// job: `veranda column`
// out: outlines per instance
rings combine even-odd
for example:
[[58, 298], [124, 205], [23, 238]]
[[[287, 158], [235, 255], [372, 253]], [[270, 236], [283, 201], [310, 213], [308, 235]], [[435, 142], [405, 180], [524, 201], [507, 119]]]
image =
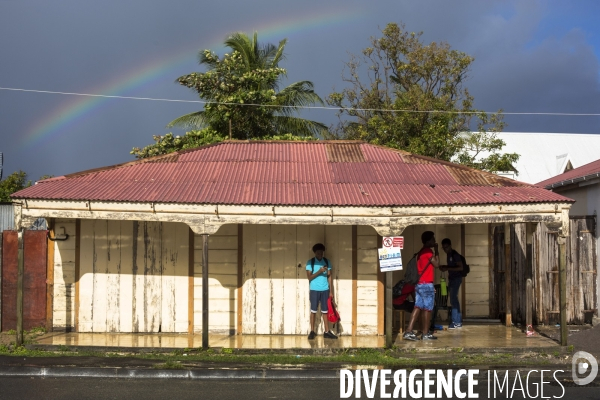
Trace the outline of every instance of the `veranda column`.
[[559, 231], [558, 241], [559, 247], [559, 293], [560, 315], [560, 338], [561, 346], [567, 346], [567, 339], [568, 333], [567, 329], [566, 300], [566, 275], [567, 257], [566, 252], [567, 250], [566, 245], [570, 232], [568, 209], [563, 209], [561, 213], [561, 219], [562, 225]]
[[505, 263], [505, 291], [506, 289], [505, 298], [505, 326], [510, 327], [512, 324], [512, 286], [511, 282], [512, 276], [512, 260], [510, 248], [511, 234], [511, 223], [504, 223]]
[[207, 349], [209, 346], [209, 319], [208, 300], [209, 292], [208, 288], [209, 282], [208, 276], [209, 272], [208, 265], [208, 242], [209, 234], [202, 234], [203, 246], [202, 269], [202, 345], [203, 349]]

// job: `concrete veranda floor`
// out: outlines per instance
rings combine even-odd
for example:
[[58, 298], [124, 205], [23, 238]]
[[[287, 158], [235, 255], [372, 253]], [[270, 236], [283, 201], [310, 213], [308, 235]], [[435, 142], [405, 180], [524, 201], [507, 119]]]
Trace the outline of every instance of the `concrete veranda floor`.
[[[399, 348], [432, 349], [454, 348], [477, 349], [488, 349], [496, 351], [500, 349], [515, 349], [559, 347], [557, 342], [538, 334], [529, 338], [519, 328], [494, 325], [465, 325], [462, 329], [441, 331], [435, 333], [439, 340], [414, 342], [402, 340], [400, 335], [394, 335], [395, 345]], [[143, 333], [69, 333], [51, 332], [34, 341], [39, 345], [80, 347], [112, 347], [158, 349], [195, 348], [202, 347], [202, 334], [195, 335], [160, 333], [153, 334]], [[325, 339], [319, 334], [315, 340], [309, 341], [305, 335], [216, 335], [210, 334], [209, 339], [209, 346], [219, 348], [256, 349], [334, 349], [357, 348], [384, 348], [385, 336], [340, 336], [338, 340]]]

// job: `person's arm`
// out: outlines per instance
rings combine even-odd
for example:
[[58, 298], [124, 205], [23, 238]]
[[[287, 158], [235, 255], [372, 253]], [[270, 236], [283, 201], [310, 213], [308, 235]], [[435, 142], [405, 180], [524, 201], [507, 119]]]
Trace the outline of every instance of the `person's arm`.
[[323, 273], [327, 267], [326, 266], [322, 266], [319, 270], [317, 270], [314, 274], [309, 270], [306, 271], [308, 280], [311, 281], [319, 275]]
[[328, 270], [327, 277], [329, 285], [329, 289], [330, 293], [329, 292], [329, 297], [333, 298], [334, 296], [334, 289], [332, 279], [332, 272], [331, 268], [329, 269]]
[[435, 243], [434, 246], [434, 255], [431, 260], [431, 264], [432, 264], [434, 268], [438, 268], [440, 266], [439, 257], [438, 243]]

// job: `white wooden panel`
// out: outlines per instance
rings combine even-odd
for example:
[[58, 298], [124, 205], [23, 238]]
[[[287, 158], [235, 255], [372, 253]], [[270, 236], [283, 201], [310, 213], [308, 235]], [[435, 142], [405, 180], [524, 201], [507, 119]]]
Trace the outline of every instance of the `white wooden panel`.
[[465, 258], [469, 255], [469, 265], [471, 264], [470, 259], [470, 258], [475, 257], [485, 257], [485, 258], [489, 257], [488, 253], [487, 240], [485, 246], [481, 245], [476, 246], [470, 245], [465, 247]]
[[327, 246], [334, 252], [332, 258], [335, 261], [333, 265], [333, 281], [335, 298], [341, 318], [339, 329], [340, 334], [352, 334], [352, 226], [328, 226], [326, 229], [326, 238]]
[[178, 237], [177, 224], [173, 223], [163, 223], [162, 226], [161, 251], [160, 249], [162, 270], [161, 289], [161, 332], [175, 332], [175, 322], [177, 312], [175, 298], [176, 298], [175, 291], [179, 290], [187, 292], [187, 285], [177, 288], [176, 285], [176, 267], [178, 263], [178, 258], [183, 255], [178, 252], [179, 248], [177, 243], [184, 238]]
[[482, 235], [487, 238], [488, 232], [488, 225], [486, 224], [465, 224], [465, 234], [468, 235]]
[[94, 282], [93, 277], [94, 251], [94, 220], [81, 220], [80, 231], [81, 236], [80, 240], [79, 293], [79, 302], [78, 319], [79, 321], [78, 332], [93, 332], [93, 288]]
[[248, 334], [256, 334], [256, 276], [257, 250], [256, 245], [257, 225], [245, 225], [243, 227], [243, 286], [242, 293], [243, 297], [242, 308], [242, 332]]
[[297, 270], [296, 289], [295, 293], [296, 299], [296, 307], [293, 311], [296, 317], [296, 323], [295, 334], [308, 334], [310, 330], [310, 321], [309, 282], [307, 278], [306, 270], [307, 260], [311, 259], [314, 255], [312, 252], [312, 247], [316, 242], [312, 243], [310, 235], [310, 227], [305, 225], [296, 225], [296, 263], [302, 265]]
[[271, 308], [273, 300], [272, 295], [272, 284], [270, 280], [271, 254], [270, 248], [271, 244], [270, 229], [270, 225], [257, 225], [256, 244], [257, 259], [256, 272], [256, 334], [269, 334], [271, 326], [272, 308]]
[[[296, 321], [297, 315], [297, 296], [296, 292], [297, 286], [297, 275], [303, 271], [303, 264], [297, 262], [296, 233], [296, 227], [293, 225], [283, 225], [283, 244], [284, 248], [283, 257], [283, 301], [282, 305], [283, 315], [283, 334], [295, 334], [297, 331]], [[300, 275], [302, 279], [306, 280], [306, 276]]]
[[120, 278], [121, 252], [121, 221], [107, 220], [107, 259], [106, 282], [106, 332], [119, 332], [120, 328]]
[[92, 244], [93, 252], [93, 301], [92, 306], [93, 310], [92, 327], [93, 332], [106, 332], [107, 328], [106, 324], [107, 318], [107, 269], [108, 265], [107, 240], [107, 220], [93, 220]]
[[119, 249], [120, 253], [119, 274], [119, 314], [120, 332], [133, 332], [133, 318], [132, 314], [133, 302], [133, 239], [133, 221], [120, 221], [120, 232]]
[[269, 274], [271, 297], [270, 305], [271, 309], [270, 334], [284, 334], [284, 282], [285, 254], [287, 244], [285, 241], [285, 230], [284, 225], [275, 224], [270, 226], [270, 261]]

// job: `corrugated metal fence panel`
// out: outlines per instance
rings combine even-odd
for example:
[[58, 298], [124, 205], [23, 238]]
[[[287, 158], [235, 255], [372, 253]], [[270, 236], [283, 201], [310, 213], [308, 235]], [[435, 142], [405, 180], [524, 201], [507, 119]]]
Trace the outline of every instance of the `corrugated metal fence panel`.
[[12, 203], [0, 203], [0, 231], [8, 230], [12, 230], [14, 225], [14, 214], [13, 207]]
[[[28, 231], [24, 235], [24, 256], [23, 307], [23, 326], [25, 330], [45, 325], [46, 319], [46, 274], [47, 240], [45, 231]], [[16, 328], [16, 315], [18, 240], [16, 231], [3, 231], [2, 274], [2, 327], [4, 331]]]

